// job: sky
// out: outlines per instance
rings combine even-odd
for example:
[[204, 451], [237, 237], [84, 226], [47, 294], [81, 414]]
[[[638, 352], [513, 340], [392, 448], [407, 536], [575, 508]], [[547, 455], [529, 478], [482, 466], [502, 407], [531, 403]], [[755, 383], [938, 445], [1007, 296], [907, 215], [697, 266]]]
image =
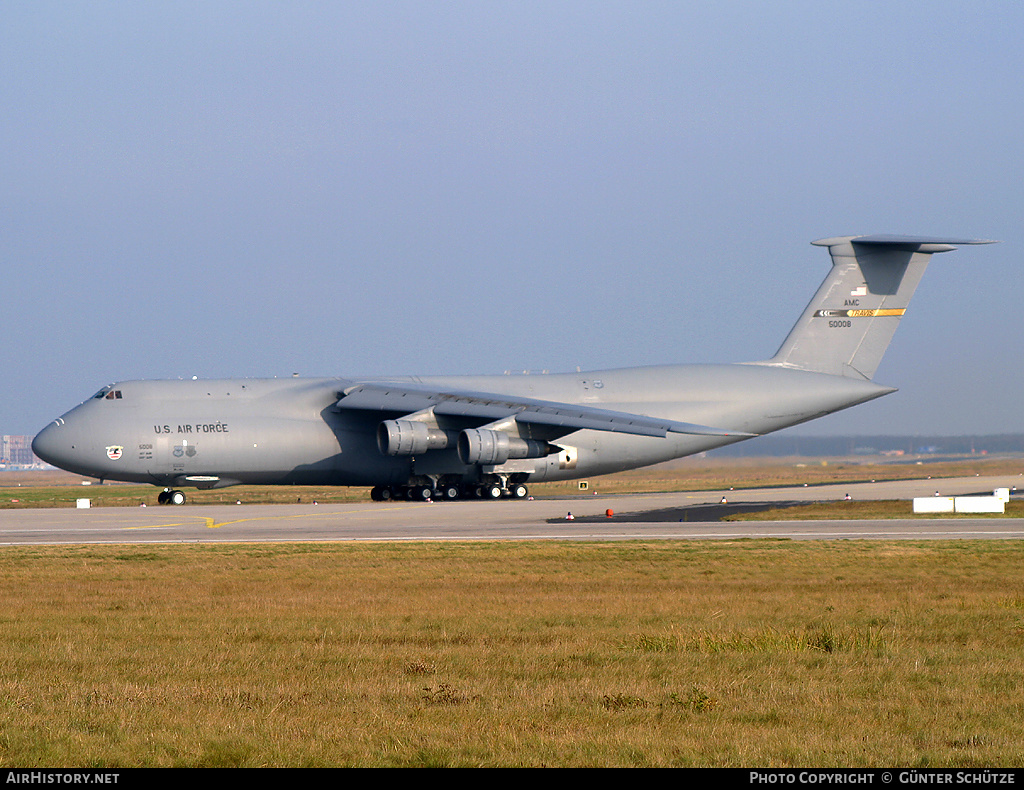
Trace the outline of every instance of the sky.
[[112, 381], [132, 379], [554, 372], [682, 362], [739, 362], [770, 358], [830, 268], [827, 252], [808, 243], [822, 237], [888, 233], [998, 239], [1002, 243], [936, 255], [874, 379], [900, 392], [793, 430], [808, 435], [1024, 433], [1020, 253], [1024, 158], [1024, 3], [987, 1], [855, 2], [497, 2], [67, 2], [7, 0], [0, 20], [0, 262], [2, 307], [0, 434], [31, 434]]

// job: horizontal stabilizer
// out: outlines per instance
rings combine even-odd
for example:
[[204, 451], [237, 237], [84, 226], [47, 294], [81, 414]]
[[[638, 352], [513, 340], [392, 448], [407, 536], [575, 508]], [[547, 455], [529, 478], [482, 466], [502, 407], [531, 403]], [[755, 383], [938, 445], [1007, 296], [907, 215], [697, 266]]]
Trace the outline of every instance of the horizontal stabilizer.
[[[940, 250], [926, 250], [931, 252], [948, 251], [958, 246], [997, 243], [992, 240], [970, 239], [954, 239], [943, 237], [915, 236], [881, 234], [856, 237], [848, 239], [856, 244], [864, 244], [922, 251], [922, 247], [936, 246], [951, 248]], [[811, 242], [817, 246], [832, 246], [832, 242], [842, 241], [846, 239], [827, 239]]]

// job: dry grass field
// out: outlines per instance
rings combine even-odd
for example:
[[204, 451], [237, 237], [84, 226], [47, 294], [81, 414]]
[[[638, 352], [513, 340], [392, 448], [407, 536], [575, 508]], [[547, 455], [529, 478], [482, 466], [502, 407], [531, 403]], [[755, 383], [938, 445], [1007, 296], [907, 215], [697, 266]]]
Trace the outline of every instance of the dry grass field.
[[[846, 458], [731, 458], [725, 459], [687, 458], [656, 466], [609, 475], [589, 481], [589, 489], [608, 494], [651, 492], [753, 488], [912, 479], [954, 477], [977, 475], [1018, 475], [1024, 472], [1024, 458], [1007, 458], [993, 459], [969, 457], [938, 462], [922, 462], [884, 463], [862, 457]], [[530, 490], [542, 495], [577, 491], [577, 481], [533, 485]]]
[[737, 542], [308, 545], [6, 548], [0, 554], [0, 762], [4, 767], [246, 766], [1021, 766], [1024, 762], [1024, 548], [1019, 542], [972, 541], [916, 543], [741, 541]]
[[[1012, 541], [898, 542], [745, 540], [732, 542], [349, 544], [4, 547], [0, 556], [0, 767], [260, 766], [444, 766], [1021, 767], [1024, 752], [1024, 544]], [[921, 476], [921, 467], [848, 462], [710, 463], [703, 459], [590, 481], [601, 492], [700, 489]], [[0, 505], [70, 506], [83, 489], [73, 477], [13, 487], [6, 475]], [[238, 489], [195, 495], [294, 502], [296, 497], [364, 497], [365, 490]], [[1011, 460], [928, 465], [928, 475], [1017, 474], [1022, 462]], [[134, 505], [154, 488], [110, 485], [87, 488], [95, 504]], [[545, 492], [575, 491], [575, 484], [550, 485]]]

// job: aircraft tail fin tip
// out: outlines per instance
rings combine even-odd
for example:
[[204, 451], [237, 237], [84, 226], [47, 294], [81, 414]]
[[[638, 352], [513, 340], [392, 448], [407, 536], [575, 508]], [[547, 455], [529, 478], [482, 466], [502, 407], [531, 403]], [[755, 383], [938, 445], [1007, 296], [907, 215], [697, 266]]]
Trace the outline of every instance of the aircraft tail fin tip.
[[933, 253], [955, 250], [958, 246], [994, 243], [988, 240], [921, 236], [869, 235], [826, 238], [811, 243], [828, 248], [832, 259], [832, 269], [776, 354], [768, 363], [836, 375], [868, 379], [873, 377]]

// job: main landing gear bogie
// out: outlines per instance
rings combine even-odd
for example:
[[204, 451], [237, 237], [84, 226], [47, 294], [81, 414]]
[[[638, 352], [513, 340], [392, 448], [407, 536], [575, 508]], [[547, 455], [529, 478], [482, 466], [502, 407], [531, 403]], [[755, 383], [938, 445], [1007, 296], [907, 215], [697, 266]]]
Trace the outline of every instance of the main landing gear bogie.
[[476, 490], [476, 496], [480, 498], [491, 500], [497, 500], [502, 498], [521, 499], [527, 498], [528, 494], [528, 488], [523, 484], [511, 484], [504, 488], [499, 484], [484, 484], [479, 486]]
[[435, 488], [428, 485], [398, 486], [374, 486], [369, 493], [373, 502], [384, 502], [395, 500], [401, 500], [418, 502], [431, 501], [454, 501], [458, 499], [477, 498], [495, 501], [503, 498], [524, 499], [528, 497], [528, 488], [521, 483], [503, 486], [499, 483], [488, 483], [463, 487], [456, 484], [444, 484]]

